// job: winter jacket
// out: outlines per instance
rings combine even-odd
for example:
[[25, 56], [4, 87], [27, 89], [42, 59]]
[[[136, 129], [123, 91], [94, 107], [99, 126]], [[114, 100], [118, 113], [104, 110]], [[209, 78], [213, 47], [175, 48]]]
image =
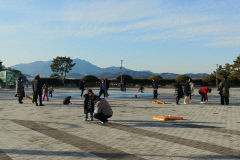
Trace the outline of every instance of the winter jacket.
[[208, 101], [208, 96], [207, 95], [209, 88], [207, 87], [202, 87], [199, 91], [200, 94], [204, 94], [205, 99]]
[[156, 90], [158, 89], [158, 82], [157, 81], [153, 81], [152, 84], [153, 89]]
[[67, 105], [71, 103], [70, 100], [71, 100], [71, 96], [69, 96], [65, 98], [63, 102], [64, 105]]
[[83, 81], [80, 81], [79, 86], [80, 89], [83, 90], [85, 89], [85, 85]]
[[219, 85], [219, 87], [221, 91], [221, 95], [225, 97], [229, 97], [229, 91], [230, 85], [228, 80], [223, 80]]
[[16, 85], [16, 89], [17, 97], [25, 97], [25, 95], [23, 83], [21, 80], [17, 80]]
[[36, 76], [33, 82], [32, 87], [32, 88], [34, 92], [38, 92], [42, 93], [42, 88], [43, 84], [41, 80], [38, 76]]
[[186, 82], [184, 86], [184, 95], [186, 96], [190, 96], [191, 92], [191, 88], [189, 82]]
[[100, 100], [96, 103], [94, 112], [95, 114], [100, 113], [102, 113], [107, 116], [112, 116], [113, 114], [113, 113], [112, 109], [110, 105], [105, 99], [102, 99]]
[[94, 100], [93, 102], [94, 95], [90, 96], [87, 94], [85, 94], [84, 97], [85, 97], [84, 104], [84, 114], [91, 113], [95, 112], [94, 111]]
[[173, 94], [177, 97], [182, 98], [183, 96], [184, 95], [182, 86], [178, 83], [175, 85], [175, 94]]
[[104, 90], [105, 92], [106, 88], [106, 84], [105, 83], [101, 83], [100, 86], [100, 90]]

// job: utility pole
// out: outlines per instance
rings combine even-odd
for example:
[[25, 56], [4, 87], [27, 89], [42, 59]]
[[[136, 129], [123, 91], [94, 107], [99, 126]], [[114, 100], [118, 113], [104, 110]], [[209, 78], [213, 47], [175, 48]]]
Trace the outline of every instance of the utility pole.
[[218, 73], [218, 69], [219, 65], [217, 63], [216, 66], [217, 67], [216, 70], [216, 88], [218, 88], [218, 75], [217, 77]]
[[5, 73], [6, 75], [5, 74], [6, 83], [5, 88], [8, 88], [8, 75], [7, 71], [8, 73], [7, 69]]
[[121, 65], [120, 69], [121, 73], [121, 85], [123, 83], [122, 72], [123, 59], [122, 61], [121, 59]]

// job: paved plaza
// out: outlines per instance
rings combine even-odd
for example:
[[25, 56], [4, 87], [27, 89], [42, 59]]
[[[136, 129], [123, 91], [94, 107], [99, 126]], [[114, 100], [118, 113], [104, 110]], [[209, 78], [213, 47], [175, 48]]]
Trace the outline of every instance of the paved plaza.
[[[152, 104], [152, 97], [142, 97], [137, 99], [132, 97], [124, 98], [107, 98], [113, 109], [114, 114], [107, 125], [101, 126], [98, 120], [90, 121], [84, 121], [83, 106], [83, 99], [75, 98], [72, 101], [73, 105], [65, 106], [62, 105], [62, 98], [52, 98], [49, 102], [44, 101], [45, 106], [40, 106], [36, 107], [30, 100], [24, 98], [24, 104], [18, 104], [17, 99], [14, 97], [15, 91], [0, 89], [0, 160], [78, 160], [80, 159], [87, 160], [187, 160], [210, 159], [231, 160], [240, 159], [240, 88], [231, 88], [230, 106], [225, 106], [219, 105], [220, 98], [215, 88], [209, 96], [210, 104], [200, 104], [200, 98], [196, 89], [195, 94], [192, 98], [192, 103], [188, 105], [182, 105], [183, 99], [181, 99], [181, 105], [175, 105], [174, 89], [159, 88], [159, 99], [167, 102], [167, 104]], [[185, 119], [181, 121], [168, 121], [164, 122], [151, 119], [154, 115], [163, 116], [181, 116]], [[69, 95], [73, 92], [81, 92], [73, 89], [56, 89], [56, 93], [65, 93]], [[146, 89], [146, 93], [151, 93], [153, 89]], [[29, 95], [30, 90], [26, 91]]]

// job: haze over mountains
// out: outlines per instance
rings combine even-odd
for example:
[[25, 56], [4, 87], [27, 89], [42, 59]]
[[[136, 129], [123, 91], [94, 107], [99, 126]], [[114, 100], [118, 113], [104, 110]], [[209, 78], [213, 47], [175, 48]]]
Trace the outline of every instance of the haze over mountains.
[[[94, 75], [100, 78], [104, 78], [105, 77], [111, 79], [113, 79], [120, 75], [120, 67], [113, 67], [101, 68], [87, 61], [79, 59], [73, 59], [73, 63], [77, 63], [76, 64], [72, 69], [67, 76], [67, 77], [72, 78], [81, 78], [87, 75]], [[49, 77], [52, 73], [50, 66], [52, 62], [53, 61], [35, 61], [35, 62], [24, 64], [19, 64], [9, 67], [11, 68], [19, 70], [24, 74], [30, 76], [35, 77], [36, 73], [40, 73], [42, 77]], [[180, 74], [170, 73], [154, 73], [150, 71], [136, 71], [129, 69], [123, 67], [123, 74], [127, 74], [132, 76], [134, 78], [147, 78], [152, 75], [158, 74], [164, 78], [174, 78], [178, 76]], [[189, 73], [186, 75], [188, 75], [193, 78], [201, 78], [209, 74], [204, 73], [194, 74]]]

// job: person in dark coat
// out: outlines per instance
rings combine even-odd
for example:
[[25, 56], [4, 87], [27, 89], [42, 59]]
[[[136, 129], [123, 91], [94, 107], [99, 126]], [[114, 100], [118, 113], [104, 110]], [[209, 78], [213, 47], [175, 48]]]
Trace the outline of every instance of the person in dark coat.
[[219, 85], [219, 91], [220, 91], [219, 93], [221, 97], [221, 104], [224, 105], [224, 104], [229, 105], [229, 94], [230, 96], [229, 92], [230, 84], [227, 78], [229, 77], [225, 76], [224, 75], [224, 79]]
[[153, 99], [157, 99], [158, 95], [158, 82], [154, 79], [152, 80], [153, 94]]
[[88, 113], [90, 113], [91, 121], [93, 120], [94, 104], [94, 94], [92, 90], [90, 89], [89, 89], [87, 94], [84, 95], [85, 100], [84, 101], [84, 108], [85, 120], [89, 119], [88, 118]]
[[71, 104], [71, 101], [70, 101], [72, 97], [70, 96], [69, 96], [65, 98], [63, 102], [64, 106], [65, 105]]
[[180, 98], [184, 98], [182, 97], [184, 96], [183, 89], [180, 83], [176, 83], [175, 86], [175, 91], [176, 103], [178, 106]]
[[81, 91], [81, 98], [82, 98], [85, 88], [85, 86], [84, 81], [80, 81], [79, 86], [79, 87]]
[[37, 101], [39, 97], [39, 100], [40, 106], [43, 106], [42, 101], [42, 88], [43, 84], [41, 79], [40, 78], [40, 74], [37, 74], [34, 80], [33, 79], [32, 87], [34, 94], [34, 101], [37, 107], [38, 105]]
[[25, 97], [24, 86], [22, 80], [22, 79], [23, 78], [19, 77], [16, 83], [16, 95], [18, 98], [19, 103], [22, 104], [23, 102], [22, 103], [23, 97]]
[[139, 88], [138, 92], [144, 93], [144, 85], [142, 83]]
[[189, 104], [190, 102], [190, 98], [191, 90], [190, 83], [191, 79], [188, 79], [185, 84], [184, 87], [184, 96], [185, 94], [184, 104]]
[[104, 80], [104, 81], [106, 85], [106, 94], [105, 92], [107, 98], [109, 96], [108, 92], [109, 86], [109, 81], [106, 77]]

